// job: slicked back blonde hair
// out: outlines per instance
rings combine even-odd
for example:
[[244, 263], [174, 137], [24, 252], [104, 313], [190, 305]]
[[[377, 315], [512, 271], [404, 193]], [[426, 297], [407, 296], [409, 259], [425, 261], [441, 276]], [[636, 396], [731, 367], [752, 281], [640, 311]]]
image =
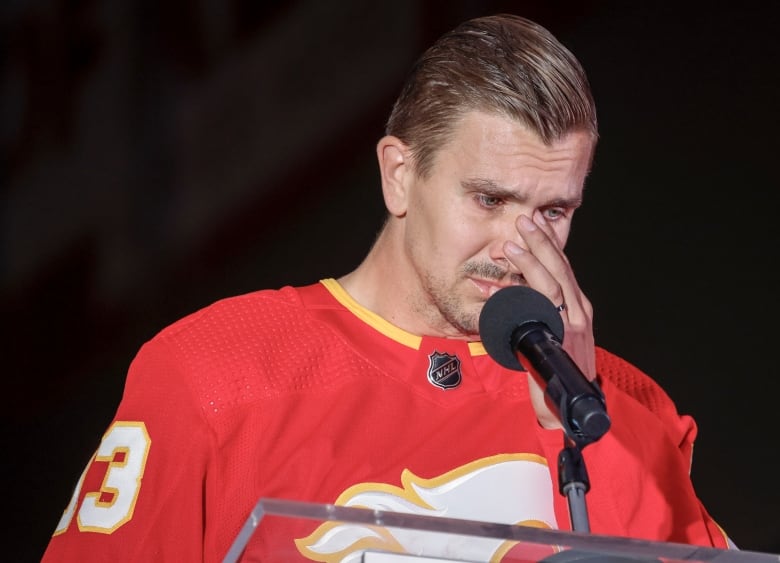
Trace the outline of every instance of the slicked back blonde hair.
[[424, 179], [430, 172], [436, 152], [448, 141], [460, 118], [469, 111], [478, 111], [507, 116], [525, 125], [545, 143], [550, 144], [575, 131], [588, 131], [595, 141], [598, 134], [596, 111], [588, 80], [581, 65], [571, 52], [543, 27], [527, 19], [515, 15], [501, 14], [469, 20], [438, 39], [415, 63], [394, 105], [386, 127], [386, 133], [397, 137], [410, 147], [415, 173]]

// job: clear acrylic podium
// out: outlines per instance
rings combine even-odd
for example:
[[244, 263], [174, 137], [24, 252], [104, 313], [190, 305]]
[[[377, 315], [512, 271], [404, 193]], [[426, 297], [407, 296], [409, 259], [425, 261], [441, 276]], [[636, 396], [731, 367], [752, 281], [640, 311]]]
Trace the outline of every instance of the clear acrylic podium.
[[522, 526], [409, 514], [405, 513], [276, 499], [260, 499], [234, 541], [224, 559], [224, 563], [261, 561], [265, 563], [304, 561], [320, 561], [350, 563], [446, 563], [455, 562], [478, 563], [527, 563], [539, 561], [549, 563], [672, 563], [679, 562], [756, 563], [780, 563], [780, 555], [757, 552], [698, 547], [684, 544], [666, 543]]

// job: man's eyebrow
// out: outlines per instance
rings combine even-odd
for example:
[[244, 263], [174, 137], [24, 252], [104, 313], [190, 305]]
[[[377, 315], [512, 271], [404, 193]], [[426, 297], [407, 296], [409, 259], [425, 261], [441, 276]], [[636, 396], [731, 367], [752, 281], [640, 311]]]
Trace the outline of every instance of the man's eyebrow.
[[[527, 196], [520, 192], [506, 188], [496, 183], [492, 180], [483, 178], [471, 178], [461, 182], [462, 187], [467, 190], [480, 192], [493, 197], [517, 201], [521, 203], [527, 201]], [[582, 205], [582, 197], [575, 198], [557, 198], [545, 203], [546, 207], [561, 207], [571, 209], [576, 209]]]
[[497, 184], [493, 180], [482, 178], [471, 178], [460, 182], [463, 188], [470, 191], [478, 191], [497, 197], [520, 200], [526, 199], [521, 193], [506, 188]]

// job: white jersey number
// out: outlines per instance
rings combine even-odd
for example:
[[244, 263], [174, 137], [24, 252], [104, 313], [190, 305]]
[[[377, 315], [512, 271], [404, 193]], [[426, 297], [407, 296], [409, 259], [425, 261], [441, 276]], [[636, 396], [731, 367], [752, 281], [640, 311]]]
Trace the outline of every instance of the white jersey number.
[[[151, 442], [144, 423], [140, 422], [123, 422], [119, 421], [112, 424], [104, 436], [94, 458], [94, 460], [108, 462], [108, 468], [99, 491], [86, 492], [77, 516], [78, 530], [110, 534], [131, 519], [139, 492]], [[93, 461], [91, 460], [81, 476], [69, 504], [58, 524], [54, 536], [63, 533], [70, 526], [86, 474]]]

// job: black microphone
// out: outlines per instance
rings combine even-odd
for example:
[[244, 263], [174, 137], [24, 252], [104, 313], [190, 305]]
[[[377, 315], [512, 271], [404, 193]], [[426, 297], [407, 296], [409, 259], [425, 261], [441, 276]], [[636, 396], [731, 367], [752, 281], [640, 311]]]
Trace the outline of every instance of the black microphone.
[[599, 439], [608, 431], [611, 423], [607, 412], [603, 394], [597, 384], [588, 380], [576, 364], [562, 347], [564, 327], [560, 313], [549, 299], [531, 287], [511, 286], [498, 291], [486, 301], [479, 319], [479, 330], [484, 347], [490, 356], [503, 367], [514, 370], [525, 371], [517, 353], [521, 354], [547, 383], [545, 391], [553, 403], [555, 413], [561, 422], [567, 434], [581, 447]]

